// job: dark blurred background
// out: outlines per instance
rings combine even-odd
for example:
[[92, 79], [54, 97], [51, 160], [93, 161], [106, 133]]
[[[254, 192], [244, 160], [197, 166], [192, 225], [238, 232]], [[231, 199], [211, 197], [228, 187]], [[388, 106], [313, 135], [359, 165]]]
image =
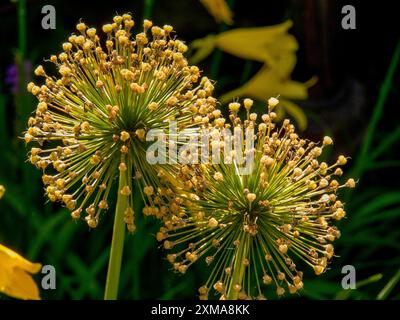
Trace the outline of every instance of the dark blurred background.
[[[334, 152], [325, 156], [330, 160], [343, 153], [351, 157], [345, 171], [359, 181], [356, 191], [343, 194], [347, 205], [347, 218], [339, 223], [343, 235], [336, 243], [335, 250], [340, 257], [333, 260], [330, 271], [317, 278], [307, 271], [303, 298], [320, 299], [399, 299], [400, 259], [400, 220], [399, 149], [400, 127], [399, 123], [400, 77], [398, 62], [400, 54], [400, 16], [392, 1], [272, 0], [261, 1], [247, 0], [226, 1], [233, 13], [233, 25], [218, 24], [199, 0], [63, 1], [28, 0], [23, 2], [2, 0], [0, 4], [0, 149], [0, 183], [8, 190], [0, 203], [0, 242], [22, 253], [30, 259], [55, 266], [57, 271], [57, 289], [41, 293], [44, 299], [102, 299], [112, 226], [112, 213], [106, 214], [98, 228], [90, 232], [85, 224], [71, 221], [69, 213], [59, 206], [47, 203], [43, 195], [39, 172], [25, 160], [27, 151], [21, 139], [29, 115], [35, 108], [35, 100], [25, 93], [26, 83], [33, 79], [33, 69], [46, 58], [61, 51], [61, 46], [80, 20], [99, 29], [117, 13], [131, 12], [138, 26], [144, 17], [149, 18], [156, 24], [173, 24], [179, 38], [190, 44], [194, 40], [231, 29], [259, 27], [278, 24], [288, 19], [293, 20], [293, 27], [288, 31], [298, 40], [297, 63], [290, 77], [296, 81], [305, 82], [312, 78], [318, 80], [309, 90], [308, 100], [295, 101], [309, 122], [302, 135], [317, 140], [327, 133], [335, 139]], [[120, 297], [126, 299], [159, 299], [196, 298], [197, 289], [208, 276], [201, 265], [196, 266], [183, 276], [171, 273], [154, 236], [159, 226], [156, 221], [137, 215], [138, 227], [136, 234], [127, 238], [123, 266]], [[236, 57], [220, 50], [215, 51], [198, 64], [205, 74], [215, 80], [217, 97], [246, 83], [261, 68], [262, 63]], [[357, 269], [358, 290], [343, 291], [341, 287], [342, 267], [351, 264]], [[56, 30], [45, 30], [41, 28], [42, 6], [52, 4], [56, 9]], [[341, 25], [343, 5], [353, 5], [356, 10], [356, 30], [344, 30]]]

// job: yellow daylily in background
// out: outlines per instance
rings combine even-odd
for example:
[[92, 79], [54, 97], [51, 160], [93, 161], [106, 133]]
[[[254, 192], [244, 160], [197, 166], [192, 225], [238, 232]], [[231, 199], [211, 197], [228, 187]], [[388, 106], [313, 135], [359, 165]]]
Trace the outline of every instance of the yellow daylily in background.
[[[38, 273], [41, 269], [41, 264], [37, 263], [33, 263], [27, 260], [12, 250], [0, 244], [0, 292], [15, 298], [29, 300], [40, 300], [39, 290], [31, 275]], [[6, 191], [3, 185], [0, 185], [0, 200]]]
[[264, 101], [272, 96], [279, 96], [280, 104], [276, 111], [278, 115], [278, 119], [283, 117], [286, 112], [295, 118], [300, 130], [304, 130], [307, 125], [307, 119], [304, 113], [298, 105], [288, 100], [302, 100], [308, 98], [308, 88], [315, 82], [315, 78], [306, 83], [303, 83], [291, 80], [290, 76], [297, 62], [296, 52], [298, 48], [298, 43], [295, 37], [287, 33], [294, 23], [290, 19], [277, 25], [262, 27], [233, 29], [216, 35], [210, 35], [204, 38], [196, 40], [192, 43], [192, 48], [197, 50], [190, 61], [195, 64], [204, 59], [216, 48], [243, 59], [261, 62], [264, 64], [261, 70], [242, 86], [223, 95], [220, 99], [222, 104], [227, 103], [238, 97], [250, 97]]
[[15, 298], [29, 300], [40, 300], [39, 290], [31, 275], [38, 273], [41, 269], [41, 264], [37, 263], [32, 263], [21, 256], [12, 250], [0, 244], [0, 292]]
[[233, 23], [233, 14], [225, 0], [200, 0], [200, 1], [211, 15], [212, 15], [217, 23], [221, 23], [222, 22], [228, 25], [232, 25]]
[[190, 61], [195, 64], [204, 59], [216, 48], [233, 55], [248, 60], [253, 60], [265, 63], [272, 68], [280, 60], [280, 56], [290, 54], [294, 54], [298, 48], [298, 44], [296, 38], [287, 32], [293, 24], [290, 19], [280, 24], [271, 26], [250, 28], [241, 28], [229, 30], [216, 35], [210, 35], [204, 38], [192, 41], [191, 47], [197, 50]]
[[[303, 100], [308, 98], [308, 87], [310, 86], [310, 82], [304, 83], [291, 80], [289, 77], [281, 77], [282, 71], [280, 72], [275, 68], [264, 66], [258, 73], [242, 86], [227, 93], [221, 96], [219, 100], [224, 104], [229, 102], [238, 97], [250, 97], [258, 100], [265, 101], [270, 97], [279, 97], [280, 102], [276, 110], [279, 117], [282, 118], [285, 112], [293, 116], [301, 130], [305, 129], [307, 125], [307, 119], [300, 107], [288, 99]], [[288, 67], [285, 72], [289, 71]]]
[[221, 103], [226, 103], [236, 97], [250, 96], [253, 98], [260, 100], [265, 100], [270, 97], [279, 95], [280, 99], [285, 98], [302, 100], [308, 98], [307, 84], [300, 82], [294, 81], [289, 78], [283, 78], [279, 76], [279, 73], [276, 69], [265, 66], [242, 86], [227, 93], [220, 97]]
[[5, 192], [5, 189], [3, 185], [0, 185], [0, 198], [1, 200]]

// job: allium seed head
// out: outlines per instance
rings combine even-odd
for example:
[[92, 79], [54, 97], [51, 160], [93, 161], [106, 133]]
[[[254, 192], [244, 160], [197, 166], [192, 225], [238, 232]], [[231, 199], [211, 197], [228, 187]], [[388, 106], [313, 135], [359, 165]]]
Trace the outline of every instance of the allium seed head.
[[[332, 223], [346, 216], [337, 193], [343, 187], [354, 187], [355, 183], [352, 178], [342, 185], [332, 177], [343, 174], [338, 166], [346, 164], [346, 158], [342, 155], [332, 166], [318, 160], [325, 146], [333, 144], [327, 137], [321, 145], [301, 138], [296, 134], [294, 126], [286, 119], [281, 127], [273, 122], [274, 116], [271, 109], [278, 102], [271, 98], [268, 102], [268, 113], [261, 117], [265, 126], [259, 127], [250, 116], [244, 121], [237, 117], [239, 103], [230, 104], [232, 125], [224, 125], [234, 130], [254, 129], [254, 147], [248, 146], [244, 139], [235, 154], [230, 150], [220, 149], [221, 158], [232, 160], [189, 165], [181, 169], [180, 178], [184, 181], [180, 190], [168, 207], [176, 206], [174, 210], [164, 217], [163, 238], [164, 248], [173, 250], [175, 264], [191, 266], [192, 262], [185, 253], [195, 254], [198, 261], [204, 259], [206, 263], [213, 267], [205, 286], [201, 287], [200, 298], [205, 299], [210, 291], [203, 288], [213, 288], [224, 299], [245, 299], [263, 297], [264, 286], [273, 285], [275, 293], [280, 296], [287, 292], [294, 294], [303, 288], [303, 273], [298, 269], [297, 261], [312, 267], [316, 275], [324, 273], [330, 260], [335, 255], [331, 242], [340, 237], [340, 233]], [[239, 153], [255, 155], [253, 159], [241, 161]], [[251, 171], [241, 170], [247, 166], [251, 167]]]
[[[35, 74], [44, 78], [43, 85], [28, 84], [27, 88], [39, 101], [36, 111], [29, 121], [29, 127], [25, 135], [25, 142], [34, 142], [41, 147], [32, 148], [29, 158], [34, 165], [46, 172], [43, 181], [47, 187], [46, 192], [50, 200], [64, 202], [65, 206], [71, 209], [73, 218], [79, 218], [81, 212], [87, 212], [86, 221], [91, 228], [97, 226], [100, 212], [108, 208], [107, 201], [114, 181], [120, 172], [127, 175], [126, 185], [119, 192], [129, 198], [130, 207], [132, 207], [132, 176], [138, 180], [143, 197], [149, 202], [150, 189], [143, 193], [143, 186], [158, 188], [161, 165], [150, 165], [146, 159], [147, 142], [146, 135], [150, 129], [167, 129], [170, 122], [175, 120], [180, 129], [195, 126], [194, 117], [212, 119], [216, 101], [211, 96], [214, 85], [206, 78], [201, 78], [198, 67], [190, 66], [183, 54], [187, 48], [182, 42], [172, 37], [172, 26], [152, 27], [152, 23], [146, 20], [143, 25], [144, 31], [135, 35], [131, 32], [134, 22], [129, 14], [114, 17], [114, 23], [103, 25], [102, 30], [105, 34], [105, 43], [101, 43], [95, 28], [89, 28], [82, 22], [77, 25], [77, 34], [72, 34], [62, 46], [64, 52], [49, 59], [57, 68], [59, 75], [49, 76], [41, 65], [35, 70]], [[127, 229], [134, 230], [131, 208], [126, 214]], [[165, 165], [163, 177], [169, 176], [171, 168]]]

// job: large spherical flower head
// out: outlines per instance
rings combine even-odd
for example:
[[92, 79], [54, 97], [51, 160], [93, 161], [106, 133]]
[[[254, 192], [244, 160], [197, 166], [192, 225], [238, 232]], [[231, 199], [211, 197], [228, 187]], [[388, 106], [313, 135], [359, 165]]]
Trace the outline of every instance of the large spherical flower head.
[[[207, 78], [201, 78], [198, 67], [189, 66], [185, 57], [186, 45], [172, 36], [173, 30], [171, 26], [157, 27], [146, 19], [143, 24], [144, 31], [133, 36], [131, 32], [134, 22], [129, 14], [114, 17], [114, 23], [103, 26], [105, 44], [101, 43], [95, 28], [88, 28], [83, 22], [77, 25], [78, 34], [73, 34], [63, 46], [63, 52], [57, 56], [51, 56], [50, 60], [57, 68], [60, 78], [48, 75], [42, 66], [37, 67], [34, 74], [45, 78], [45, 84], [40, 86], [30, 82], [27, 89], [40, 100], [35, 113], [29, 120], [29, 128], [24, 136], [26, 141], [39, 143], [30, 151], [30, 161], [46, 172], [43, 177], [48, 197], [51, 201], [62, 201], [72, 212], [73, 218], [78, 218], [86, 210], [86, 220], [91, 228], [97, 225], [100, 212], [108, 207], [108, 198], [114, 179], [120, 173], [126, 175], [126, 185], [118, 191], [127, 196], [132, 205], [132, 177], [138, 178], [146, 192], [141, 194], [146, 198], [152, 194], [152, 188], [157, 188], [160, 166], [152, 166], [146, 160], [146, 135], [150, 129], [167, 129], [171, 121], [176, 121], [179, 129], [207, 124], [215, 105], [215, 99], [211, 97], [213, 85]], [[134, 230], [132, 209], [127, 208], [126, 221], [129, 229]], [[168, 174], [170, 167], [166, 166], [162, 170], [164, 176]]]
[[[301, 261], [312, 268], [318, 276], [325, 271], [334, 253], [332, 242], [340, 236], [340, 231], [331, 223], [345, 217], [343, 203], [338, 199], [337, 191], [344, 187], [354, 187], [355, 183], [352, 178], [342, 185], [335, 179], [343, 174], [340, 166], [346, 164], [346, 158], [340, 155], [333, 165], [317, 160], [324, 148], [332, 144], [332, 139], [326, 136], [320, 145], [300, 138], [289, 120], [285, 120], [282, 126], [278, 126], [273, 122], [276, 115], [271, 109], [279, 102], [273, 97], [269, 101], [269, 112], [261, 117], [262, 122], [256, 125], [257, 115], [249, 112], [253, 101], [245, 98], [244, 106], [247, 110], [247, 118], [243, 123], [237, 115], [241, 104], [235, 102], [230, 104], [232, 126], [216, 119], [216, 128], [223, 127], [243, 132], [242, 139], [232, 138], [241, 143], [239, 149], [227, 151], [228, 139], [217, 139], [210, 144], [219, 144], [222, 157], [220, 163], [186, 166], [181, 168], [182, 189], [170, 205], [174, 212], [164, 218], [165, 224], [156, 236], [163, 244], [164, 248], [173, 252], [166, 256], [177, 272], [185, 273], [196, 260], [204, 259], [211, 269], [207, 283], [198, 290], [201, 299], [207, 298], [210, 290], [215, 290], [224, 299], [234, 299], [263, 298], [264, 285], [273, 285], [278, 297], [286, 292], [295, 293], [303, 287], [302, 273], [295, 264]], [[246, 141], [245, 132], [254, 130], [253, 146]], [[239, 162], [239, 151], [253, 156]]]

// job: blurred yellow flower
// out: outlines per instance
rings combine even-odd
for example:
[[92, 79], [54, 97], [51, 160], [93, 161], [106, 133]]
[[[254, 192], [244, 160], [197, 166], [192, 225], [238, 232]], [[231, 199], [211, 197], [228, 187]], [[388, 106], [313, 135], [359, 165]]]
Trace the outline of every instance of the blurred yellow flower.
[[5, 187], [2, 185], [0, 185], [0, 200], [2, 198], [5, 192]]
[[286, 112], [295, 119], [301, 131], [307, 127], [307, 119], [304, 113], [299, 106], [290, 100], [303, 100], [308, 98], [308, 89], [317, 80], [314, 78], [305, 83], [294, 81], [290, 78], [292, 72], [297, 62], [296, 53], [298, 46], [296, 38], [288, 33], [293, 24], [291, 19], [277, 25], [262, 27], [233, 29], [216, 35], [210, 35], [204, 38], [196, 40], [192, 43], [192, 48], [196, 50], [191, 60], [194, 64], [206, 58], [215, 48], [243, 59], [256, 61], [265, 63], [261, 70], [242, 86], [223, 95], [220, 99], [222, 104], [227, 103], [238, 97], [247, 96], [263, 101], [272, 96], [279, 96], [280, 103], [276, 111], [278, 115], [278, 120], [283, 118]]
[[[292, 116], [296, 121], [300, 130], [304, 130], [307, 125], [307, 119], [300, 107], [288, 99], [302, 100], [308, 98], [308, 88], [311, 84], [312, 81], [305, 83], [294, 81], [287, 77], [282, 77], [283, 71], [264, 66], [261, 70], [242, 86], [227, 93], [221, 96], [220, 100], [222, 104], [229, 102], [238, 97], [249, 96], [255, 99], [263, 101], [272, 96], [275, 97], [279, 96], [280, 102], [276, 110], [280, 119], [282, 118], [286, 112]], [[290, 71], [288, 67], [285, 71], [286, 72]]]
[[289, 56], [289, 54], [293, 54], [292, 63], [296, 63], [295, 52], [298, 48], [298, 43], [294, 36], [287, 33], [293, 24], [290, 19], [280, 24], [271, 26], [250, 28], [241, 28], [229, 30], [216, 35], [210, 35], [201, 39], [194, 40], [191, 45], [192, 49], [197, 50], [191, 59], [192, 62], [197, 63], [205, 58], [216, 48], [228, 53], [247, 60], [253, 60], [266, 63], [270, 66], [275, 66], [277, 62], [281, 60], [281, 55]]
[[297, 99], [306, 99], [308, 96], [306, 84], [300, 82], [294, 81], [289, 78], [280, 77], [276, 69], [265, 66], [247, 82], [242, 86], [225, 94], [219, 98], [222, 103], [227, 103], [235, 97], [239, 97], [249, 95], [259, 100], [266, 100], [267, 97], [276, 96], [280, 95], [280, 98]]
[[32, 263], [10, 249], [0, 244], [0, 292], [15, 298], [29, 300], [40, 300], [39, 290], [31, 275], [38, 273], [41, 269], [41, 264], [37, 263]]
[[217, 23], [221, 23], [222, 22], [228, 25], [232, 25], [233, 23], [233, 14], [225, 0], [200, 0], [200, 1], [211, 15], [212, 15]]
[[[30, 275], [39, 272], [41, 268], [41, 264], [36, 263], [32, 263], [10, 249], [0, 244], [0, 293], [3, 293], [15, 298], [22, 299], [40, 300], [38, 288]], [[3, 185], [0, 185], [0, 200], [6, 191]]]

